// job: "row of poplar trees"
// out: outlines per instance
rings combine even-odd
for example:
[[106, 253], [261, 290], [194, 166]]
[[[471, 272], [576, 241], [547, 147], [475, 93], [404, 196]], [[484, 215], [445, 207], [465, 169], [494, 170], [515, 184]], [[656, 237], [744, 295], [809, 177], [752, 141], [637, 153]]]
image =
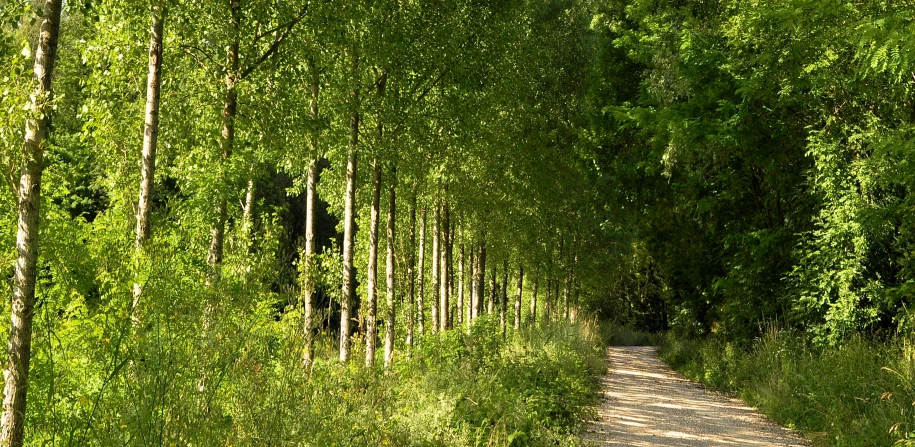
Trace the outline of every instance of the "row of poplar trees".
[[[500, 313], [503, 334], [508, 323], [521, 328], [525, 273], [532, 284], [528, 322], [535, 323], [539, 287], [546, 318], [569, 318], [596, 250], [583, 251], [599, 223], [592, 205], [586, 159], [577, 152], [570, 122], [582, 85], [588, 15], [559, 3], [465, 2], [353, 2], [226, 0], [193, 4], [175, 0], [65, 4], [60, 0], [43, 0], [39, 5], [11, 1], [4, 9], [3, 69], [33, 64], [32, 81], [23, 69], [9, 78], [4, 107], [15, 92], [27, 93], [27, 110], [12, 112], [1, 123], [4, 146], [23, 137], [21, 160], [4, 159], [4, 167], [19, 167], [18, 216], [9, 357], [6, 365], [0, 445], [22, 446], [39, 269], [39, 230], [49, 242], [66, 236], [43, 224], [41, 207], [61, 208], [65, 200], [42, 200], [43, 158], [51, 140], [55, 155], [68, 144], [95, 145], [93, 151], [116, 172], [82, 196], [67, 185], [44, 185], [62, 197], [90, 197], [70, 207], [72, 219], [114, 219], [135, 216], [134, 247], [118, 246], [107, 256], [142, 259], [164, 225], [189, 225], [195, 229], [170, 248], [200, 253], [206, 264], [202, 284], [214, 290], [257, 260], [255, 242], [267, 239], [270, 216], [257, 216], [265, 178], [292, 177], [291, 195], [303, 193], [306, 210], [298, 259], [297, 293], [304, 316], [304, 365], [315, 363], [314, 339], [319, 327], [330, 327], [321, 296], [334, 296], [339, 305], [339, 361], [351, 359], [354, 325], [361, 321], [367, 367], [375, 364], [380, 319], [384, 324], [384, 366], [393, 363], [398, 344], [395, 317], [406, 317], [405, 348], [420, 334], [455, 329], [486, 313]], [[131, 278], [128, 314], [135, 331], [143, 331], [146, 293], [142, 273]], [[339, 218], [338, 241], [321, 250], [316, 217], [325, 208]], [[337, 292], [329, 290], [317, 264], [325, 252], [342, 263]], [[231, 228], [240, 233], [242, 261], [231, 260], [226, 247]], [[379, 276], [380, 237], [384, 237], [384, 294]], [[358, 284], [366, 288], [357, 317]], [[25, 120], [24, 135], [7, 125]], [[518, 286], [508, 309], [510, 280]], [[138, 62], [141, 47], [148, 63], [145, 71]], [[408, 225], [406, 237], [398, 233], [398, 221]]]

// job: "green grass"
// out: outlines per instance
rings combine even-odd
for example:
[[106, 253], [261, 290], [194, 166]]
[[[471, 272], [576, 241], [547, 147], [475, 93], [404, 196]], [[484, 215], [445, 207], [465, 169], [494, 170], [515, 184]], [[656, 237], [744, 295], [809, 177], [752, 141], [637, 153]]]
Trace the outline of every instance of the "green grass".
[[629, 326], [620, 325], [608, 322], [601, 323], [601, 338], [607, 346], [657, 346], [661, 338], [659, 335], [635, 329]]
[[856, 338], [837, 348], [814, 348], [804, 339], [792, 333], [770, 330], [764, 337], [744, 345], [714, 338], [695, 340], [684, 339], [668, 334], [661, 342], [660, 354], [664, 360], [681, 373], [710, 387], [738, 395], [782, 425], [798, 429], [817, 446], [868, 446], [915, 445], [915, 349], [910, 341], [900, 338], [887, 343], [876, 343]]
[[[130, 344], [122, 362], [99, 355], [96, 360], [80, 357], [92, 367], [79, 372], [60, 362], [53, 374], [58, 382], [54, 394], [64, 397], [51, 405], [37, 397], [30, 409], [27, 437], [29, 445], [122, 446], [126, 445], [267, 446], [580, 446], [579, 430], [598, 388], [598, 376], [606, 370], [598, 327], [594, 322], [559, 323], [500, 336], [498, 317], [484, 316], [475, 322], [469, 335], [464, 329], [420, 337], [408, 357], [402, 348], [392, 369], [362, 367], [361, 343], [353, 342], [353, 361], [346, 365], [331, 359], [334, 342], [327, 335], [317, 342], [323, 355], [309, 371], [301, 368], [301, 323], [294, 313], [276, 320], [266, 311], [254, 324], [244, 318], [233, 324], [228, 315], [216, 320], [199, 338], [166, 334], [175, 328], [164, 327], [137, 338], [128, 333], [123, 343]], [[50, 393], [49, 375], [38, 375], [34, 392]], [[231, 324], [247, 325], [231, 331]]]

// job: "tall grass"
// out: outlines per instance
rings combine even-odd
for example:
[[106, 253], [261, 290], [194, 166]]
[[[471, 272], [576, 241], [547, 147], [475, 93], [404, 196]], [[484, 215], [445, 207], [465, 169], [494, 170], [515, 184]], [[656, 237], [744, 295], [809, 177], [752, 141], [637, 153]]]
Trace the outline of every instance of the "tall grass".
[[850, 340], [840, 347], [816, 348], [798, 334], [772, 328], [761, 338], [745, 345], [714, 338], [693, 341], [669, 334], [662, 340], [660, 352], [663, 359], [680, 372], [713, 388], [737, 394], [782, 425], [798, 429], [817, 446], [866, 446], [915, 445], [915, 351], [915, 347], [909, 338], [898, 338], [885, 343], [877, 343], [859, 338]]
[[[245, 300], [224, 296], [217, 300], [200, 296], [195, 310], [148, 304], [142, 328], [133, 328], [127, 318], [89, 333], [81, 345], [93, 351], [56, 353], [56, 363], [39, 362], [28, 420], [28, 445], [124, 446], [129, 445], [158, 446], [183, 445], [208, 446], [512, 446], [579, 445], [578, 431], [605, 367], [598, 328], [594, 322], [560, 323], [525, 329], [502, 338], [497, 317], [484, 316], [475, 321], [468, 333], [463, 329], [419, 337], [412, 351], [400, 346], [392, 369], [364, 368], [358, 360], [347, 365], [336, 362], [330, 333], [316, 342], [324, 356], [308, 369], [301, 367], [302, 323], [297, 311], [278, 316], [268, 299], [252, 305], [245, 314], [237, 311]], [[189, 315], [209, 314], [207, 324]]]

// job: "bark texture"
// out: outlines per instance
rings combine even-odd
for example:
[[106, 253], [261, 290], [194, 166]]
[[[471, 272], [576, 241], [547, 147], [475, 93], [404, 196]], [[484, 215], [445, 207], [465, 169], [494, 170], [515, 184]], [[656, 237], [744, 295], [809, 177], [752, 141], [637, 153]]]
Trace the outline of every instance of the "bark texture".
[[302, 262], [303, 262], [302, 289], [303, 296], [305, 344], [303, 362], [305, 366], [310, 366], [313, 361], [314, 331], [314, 296], [315, 292], [314, 277], [315, 231], [316, 210], [315, 206], [317, 167], [317, 162], [313, 159], [308, 167], [306, 182], [306, 208], [305, 231], [305, 244]]
[[441, 284], [440, 265], [441, 252], [440, 233], [440, 222], [441, 218], [440, 205], [436, 204], [433, 220], [433, 237], [432, 258], [433, 290], [433, 296], [430, 305], [431, 309], [432, 329], [432, 333], [438, 332], [440, 320], [439, 313], [439, 302]]
[[546, 287], [546, 294], [544, 302], [544, 308], [543, 323], [545, 324], [549, 322], [551, 317], [551, 302], [552, 282], [552, 278], [548, 276]]
[[493, 314], [495, 310], [495, 304], [497, 292], [498, 291], [496, 266], [494, 264], [492, 271], [490, 285], [490, 292], [487, 304], [487, 314]]
[[537, 300], [539, 280], [539, 274], [540, 270], [538, 267], [538, 271], [535, 275], [534, 281], [532, 289], [532, 294], [531, 298], [530, 307], [529, 326], [532, 327], [536, 324], [537, 314]]
[[343, 272], [339, 359], [344, 362], [349, 361], [350, 351], [350, 309], [355, 293], [355, 283], [353, 261], [353, 257], [355, 225], [354, 217], [357, 159], [357, 154], [360, 118], [359, 111], [359, 92], [361, 87], [357, 79], [359, 60], [358, 55], [354, 55], [352, 74], [354, 87], [351, 91], [350, 129], [349, 152], [347, 166], [346, 187], [344, 209]]
[[473, 317], [476, 318], [480, 315], [481, 310], [485, 296], [485, 285], [486, 263], [486, 250], [485, 235], [482, 235], [479, 247], [479, 255], [476, 268], [475, 275], [477, 278], [476, 283], [477, 289], [476, 293], [477, 299], [473, 312]]
[[[465, 301], [464, 296], [465, 264], [465, 254], [464, 245], [462, 242], [459, 246], [458, 261], [458, 277], [456, 315], [458, 325], [464, 325], [464, 307]], [[469, 325], [469, 317], [467, 321]]]
[[369, 255], [367, 269], [367, 307], [365, 317], [366, 326], [365, 330], [366, 350], [365, 364], [367, 368], [374, 366], [377, 335], [377, 271], [378, 241], [380, 210], [380, 198], [382, 174], [382, 168], [376, 159], [373, 166], [372, 199], [370, 217], [369, 250]]
[[416, 191], [414, 186], [411, 199], [410, 216], [410, 227], [409, 256], [407, 276], [408, 280], [407, 313], [407, 328], [406, 345], [411, 348], [413, 344], [415, 319], [414, 304], [416, 296], [416, 273], [415, 269], [416, 263]]
[[161, 4], [156, 3], [152, 6], [151, 17], [150, 42], [148, 57], [148, 67], [147, 88], [142, 155], [141, 177], [137, 213], [136, 245], [139, 250], [149, 237], [151, 229], [150, 216], [150, 205], [154, 182], [159, 126], [159, 117], [162, 57], [163, 47], [163, 9]]
[[396, 171], [392, 170], [392, 177], [389, 183], [388, 198], [387, 232], [386, 261], [386, 301], [387, 305], [385, 323], [385, 337], [384, 364], [385, 368], [389, 368], [393, 360], [394, 348], [395, 326], [395, 265], [394, 261], [396, 209]]
[[57, 52], [62, 0], [49, 0], [44, 3], [42, 20], [35, 54], [34, 73], [37, 83], [29, 105], [30, 113], [25, 124], [25, 136], [23, 148], [24, 162], [21, 171], [18, 202], [17, 261], [15, 268], [8, 356], [4, 374], [4, 393], [2, 415], [0, 419], [0, 445], [11, 447], [22, 447], [31, 352], [32, 328], [39, 240], [39, 221], [41, 180], [43, 165], [43, 145], [48, 129], [53, 72]]
[[501, 293], [499, 301], [499, 306], [500, 326], [503, 339], [505, 338], [506, 330], [507, 295], [508, 275], [508, 263], [506, 259], [503, 263], [503, 272], [501, 288]]
[[521, 319], [522, 296], [523, 292], [523, 280], [524, 272], [523, 265], [519, 265], [519, 269], [517, 287], [517, 292], [514, 303], [514, 316], [513, 327], [516, 331], [520, 329]]
[[[305, 350], [303, 360], [304, 366], [309, 366], [313, 363], [314, 331], [314, 296], [315, 292], [314, 273], [316, 206], [316, 184], [317, 180], [318, 138], [318, 131], [313, 131], [310, 140], [310, 147], [312, 158], [307, 172], [306, 185], [305, 245], [304, 250], [302, 286], [304, 314]], [[311, 89], [310, 110], [311, 118], [316, 122], [319, 116], [320, 77], [314, 60], [309, 60], [308, 65], [312, 76]]]
[[418, 330], [421, 335], [425, 334], [425, 308], [424, 304], [425, 286], [425, 248], [427, 217], [427, 209], [423, 208], [421, 214], [420, 231], [419, 235], [418, 268], [418, 274], [419, 284], [417, 298], [417, 307], [416, 311]]
[[440, 250], [441, 258], [440, 263], [441, 273], [440, 284], [441, 288], [440, 293], [439, 318], [440, 316], [439, 329], [442, 331], [448, 330], [450, 321], [449, 316], [450, 278], [450, 272], [449, 268], [450, 262], [449, 250], [450, 244], [449, 212], [447, 202], [442, 205], [442, 220], [440, 242]]

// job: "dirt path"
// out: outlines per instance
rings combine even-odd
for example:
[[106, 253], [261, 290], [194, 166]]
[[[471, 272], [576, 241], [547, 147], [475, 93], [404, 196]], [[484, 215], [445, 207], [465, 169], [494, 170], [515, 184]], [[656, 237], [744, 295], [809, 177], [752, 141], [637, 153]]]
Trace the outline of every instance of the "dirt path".
[[585, 437], [597, 446], [657, 447], [706, 446], [803, 446], [807, 445], [789, 430], [771, 423], [760, 414], [739, 400], [728, 398], [718, 393], [711, 392], [677, 374], [659, 359], [654, 347], [613, 347], [608, 349], [610, 371], [602, 379], [602, 401], [597, 410], [600, 419], [591, 424]]

